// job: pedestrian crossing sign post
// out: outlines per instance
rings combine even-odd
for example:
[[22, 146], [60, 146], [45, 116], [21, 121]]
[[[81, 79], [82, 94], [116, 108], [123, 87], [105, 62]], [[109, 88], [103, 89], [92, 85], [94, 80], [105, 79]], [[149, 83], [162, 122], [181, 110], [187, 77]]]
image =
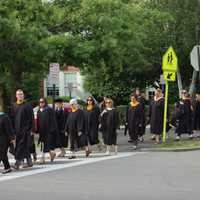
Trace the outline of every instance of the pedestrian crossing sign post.
[[164, 55], [163, 54], [162, 64], [162, 68], [163, 72], [167, 71], [172, 72], [177, 72], [178, 62], [178, 60], [175, 52], [173, 48], [171, 47], [170, 46]]
[[163, 126], [163, 142], [166, 142], [166, 131], [167, 119], [167, 115], [168, 97], [168, 82], [171, 81], [175, 81], [176, 79], [176, 74], [178, 66], [178, 59], [174, 50], [172, 47], [169, 47], [165, 54], [163, 55], [162, 64], [163, 75], [165, 82], [166, 80], [165, 97], [164, 115]]
[[164, 77], [164, 80], [167, 81], [175, 81], [176, 79], [176, 73], [174, 72], [169, 72], [167, 71], [163, 73]]

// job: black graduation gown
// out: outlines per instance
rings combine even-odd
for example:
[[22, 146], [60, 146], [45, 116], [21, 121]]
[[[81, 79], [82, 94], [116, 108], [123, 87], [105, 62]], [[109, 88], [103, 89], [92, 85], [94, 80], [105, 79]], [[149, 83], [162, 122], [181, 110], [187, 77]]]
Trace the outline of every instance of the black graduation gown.
[[143, 123], [143, 119], [142, 106], [141, 104], [137, 104], [139, 105], [132, 107], [134, 106], [129, 106], [127, 112], [126, 117], [127, 115], [127, 117], [126, 121], [128, 125], [128, 129], [131, 139], [135, 142], [137, 142], [138, 138], [139, 135], [140, 137], [140, 130]]
[[[70, 149], [71, 151], [75, 151], [76, 148], [80, 148], [86, 146], [87, 144], [87, 138], [85, 132], [85, 118], [83, 110], [79, 109], [77, 111], [69, 113], [65, 127], [65, 131], [66, 131], [69, 137], [70, 141]], [[78, 135], [78, 133], [81, 133], [81, 136]]]
[[180, 135], [184, 133], [191, 134], [192, 132], [192, 115], [193, 115], [191, 107], [191, 101], [188, 99], [184, 100], [182, 100], [178, 103], [177, 104], [175, 112], [176, 120], [176, 128], [175, 133], [178, 133], [176, 134]]
[[149, 115], [150, 117], [150, 130], [152, 134], [161, 135], [163, 131], [163, 126], [164, 110], [164, 98], [162, 98], [157, 101], [153, 100], [150, 105]]
[[117, 130], [119, 123], [119, 118], [117, 110], [114, 107], [112, 110], [104, 109], [100, 116], [100, 120], [102, 132], [103, 134], [104, 144], [109, 145], [116, 145], [117, 143]]
[[55, 113], [53, 109], [48, 106], [46, 106], [41, 112], [39, 109], [38, 114], [38, 131], [37, 131], [39, 134], [39, 144], [40, 142], [44, 145], [42, 149], [44, 153], [45, 152], [49, 152], [50, 150], [54, 150], [56, 147], [56, 143], [58, 134], [58, 130], [56, 120]]
[[140, 104], [141, 106], [141, 114], [142, 120], [141, 118], [142, 122], [141, 127], [140, 126], [139, 132], [139, 136], [143, 136], [145, 133], [146, 127], [146, 123], [145, 108], [145, 98], [141, 96], [139, 96], [138, 95], [137, 100]]
[[94, 145], [99, 143], [98, 134], [99, 120], [100, 110], [97, 106], [93, 106], [95, 107], [91, 110], [84, 110], [86, 126], [85, 129], [86, 127], [86, 133], [88, 140], [88, 141], [90, 145]]
[[200, 101], [195, 101], [194, 108], [194, 130], [200, 130]]
[[11, 114], [12, 120], [14, 125], [13, 125], [16, 136], [16, 143], [15, 156], [16, 160], [23, 160], [24, 158], [29, 159], [30, 157], [30, 145], [31, 131], [33, 127], [33, 120], [34, 118], [32, 106], [28, 103], [27, 103], [23, 102], [25, 103], [19, 104], [15, 103], [12, 108]]
[[57, 147], [67, 147], [68, 145], [68, 138], [69, 137], [65, 136], [65, 125], [67, 120], [68, 114], [69, 113], [63, 110], [64, 109], [60, 109], [55, 111], [56, 117], [56, 119], [58, 130], [59, 135], [58, 133], [57, 143]]
[[8, 160], [7, 152], [10, 145], [10, 141], [14, 139], [15, 139], [14, 129], [13, 129], [11, 121], [8, 116], [4, 113], [0, 114], [0, 161], [3, 161], [5, 169], [11, 168], [10, 167]]

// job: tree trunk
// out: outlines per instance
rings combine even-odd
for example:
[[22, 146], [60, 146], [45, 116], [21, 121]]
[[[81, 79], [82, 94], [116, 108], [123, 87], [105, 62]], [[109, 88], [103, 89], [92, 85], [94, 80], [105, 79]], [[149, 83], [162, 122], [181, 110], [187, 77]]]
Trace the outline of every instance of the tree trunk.
[[192, 80], [189, 88], [189, 93], [192, 98], [194, 98], [195, 91], [196, 89], [196, 85], [198, 73], [196, 70], [193, 70]]

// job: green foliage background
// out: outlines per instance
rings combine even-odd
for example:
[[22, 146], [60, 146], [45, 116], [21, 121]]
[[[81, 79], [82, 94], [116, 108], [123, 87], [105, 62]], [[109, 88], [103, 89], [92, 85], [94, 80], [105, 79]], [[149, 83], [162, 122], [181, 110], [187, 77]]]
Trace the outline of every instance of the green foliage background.
[[[52, 1], [32, 0], [4, 0], [0, 2], [0, 104], [9, 104], [11, 100], [14, 100], [14, 92], [16, 88], [23, 88], [25, 91], [29, 100], [37, 100], [41, 94], [39, 90], [42, 79], [47, 75], [49, 62], [58, 62], [64, 64], [74, 65], [80, 67], [82, 72], [85, 77], [85, 88], [89, 91], [99, 100], [105, 95], [111, 96], [115, 100], [116, 104], [127, 104], [129, 95], [134, 87], [138, 87], [144, 88], [160, 77], [162, 56], [168, 47], [172, 45], [177, 53], [179, 60], [179, 67], [182, 75], [184, 87], [188, 87], [191, 78], [192, 70], [190, 65], [189, 54], [193, 46], [199, 42], [200, 18], [200, 0], [194, 0], [90, 0], [56, 0]], [[174, 84], [171, 88], [171, 93], [173, 97], [177, 95], [177, 86]]]

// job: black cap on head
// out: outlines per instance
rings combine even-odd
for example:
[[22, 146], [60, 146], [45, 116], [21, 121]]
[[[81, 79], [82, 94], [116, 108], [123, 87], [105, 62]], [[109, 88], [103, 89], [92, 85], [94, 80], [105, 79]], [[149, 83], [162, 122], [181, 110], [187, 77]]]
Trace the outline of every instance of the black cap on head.
[[60, 98], [56, 99], [55, 98], [55, 103], [63, 103], [63, 100]]

